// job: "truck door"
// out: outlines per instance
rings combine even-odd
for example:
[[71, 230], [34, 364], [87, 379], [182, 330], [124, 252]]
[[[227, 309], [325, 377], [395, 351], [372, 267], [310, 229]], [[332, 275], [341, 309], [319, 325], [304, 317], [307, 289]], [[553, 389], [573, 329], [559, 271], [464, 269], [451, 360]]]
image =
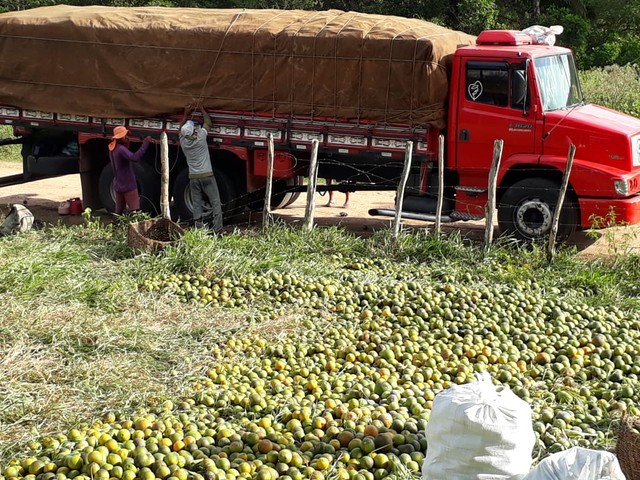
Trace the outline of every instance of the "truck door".
[[515, 153], [532, 153], [534, 149], [536, 123], [529, 111], [530, 101], [530, 91], [527, 79], [527, 63], [520, 60], [516, 63], [510, 63], [506, 61], [485, 61], [472, 60], [462, 63], [464, 86], [459, 92], [456, 128], [456, 166], [460, 176], [460, 186], [486, 187], [493, 154], [493, 144], [496, 139], [504, 139], [503, 159]]

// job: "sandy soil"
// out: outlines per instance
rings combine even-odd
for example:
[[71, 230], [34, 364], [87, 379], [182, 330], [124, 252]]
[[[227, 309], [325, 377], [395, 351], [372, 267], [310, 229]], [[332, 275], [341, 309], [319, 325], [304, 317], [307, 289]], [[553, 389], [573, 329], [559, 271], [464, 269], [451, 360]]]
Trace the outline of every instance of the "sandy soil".
[[[62, 201], [75, 197], [81, 197], [80, 180], [77, 174], [6, 187], [0, 187], [0, 217], [4, 217], [12, 203], [24, 203], [40, 221], [51, 224], [62, 223], [66, 225], [77, 225], [83, 222], [82, 216], [58, 216], [58, 206]], [[339, 225], [350, 231], [360, 235], [369, 235], [379, 229], [390, 228], [394, 219], [390, 217], [373, 217], [368, 215], [369, 208], [393, 208], [394, 192], [357, 192], [351, 194], [350, 204], [348, 208], [342, 208], [344, 195], [338, 192], [334, 195], [336, 206], [326, 207], [327, 197], [318, 194], [316, 198], [315, 221], [318, 226]], [[571, 238], [569, 243], [577, 246], [580, 255], [590, 258], [611, 255], [615, 253], [640, 253], [640, 225], [619, 227], [598, 231], [596, 240], [585, 232], [578, 232]], [[295, 203], [286, 208], [274, 211], [274, 216], [292, 224], [301, 224], [304, 218], [305, 208], [305, 196], [301, 195]], [[443, 225], [443, 230], [457, 229], [470, 238], [481, 242], [484, 237], [484, 222], [457, 222]], [[0, 163], [0, 177], [20, 172], [20, 164]], [[254, 225], [261, 221], [261, 212], [244, 215], [240, 220], [240, 226]], [[433, 223], [416, 221], [403, 221], [403, 226], [410, 229], [433, 228]], [[107, 222], [111, 217], [104, 211], [93, 212]]]

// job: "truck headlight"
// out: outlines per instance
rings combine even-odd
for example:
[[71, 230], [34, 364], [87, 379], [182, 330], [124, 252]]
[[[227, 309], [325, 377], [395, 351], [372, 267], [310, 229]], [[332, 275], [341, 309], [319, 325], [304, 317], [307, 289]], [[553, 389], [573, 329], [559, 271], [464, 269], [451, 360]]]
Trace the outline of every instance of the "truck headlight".
[[630, 191], [630, 188], [629, 181], [625, 179], [626, 180], [615, 180], [614, 183], [614, 187], [617, 194], [624, 196], [628, 196]]

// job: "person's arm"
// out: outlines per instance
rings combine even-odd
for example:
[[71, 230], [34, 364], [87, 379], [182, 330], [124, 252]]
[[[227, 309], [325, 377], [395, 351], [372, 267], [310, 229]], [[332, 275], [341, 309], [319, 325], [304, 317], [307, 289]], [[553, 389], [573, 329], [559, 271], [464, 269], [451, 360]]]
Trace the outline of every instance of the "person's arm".
[[190, 105], [186, 105], [184, 109], [183, 116], [180, 122], [180, 125], [178, 130], [180, 131], [181, 127], [187, 122], [189, 114], [192, 110]]
[[131, 152], [128, 148], [122, 148], [120, 154], [123, 156], [130, 162], [139, 162], [144, 156], [149, 146], [151, 141], [151, 137], [147, 136], [143, 141], [142, 145], [140, 147], [135, 153]]
[[203, 128], [208, 132], [210, 132], [212, 126], [212, 122], [211, 118], [204, 108], [201, 108], [201, 112], [203, 116]]

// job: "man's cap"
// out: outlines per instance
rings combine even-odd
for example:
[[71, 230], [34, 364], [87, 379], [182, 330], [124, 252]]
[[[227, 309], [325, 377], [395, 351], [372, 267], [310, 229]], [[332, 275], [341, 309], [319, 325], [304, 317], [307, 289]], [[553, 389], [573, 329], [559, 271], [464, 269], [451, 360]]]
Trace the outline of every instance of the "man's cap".
[[129, 134], [128, 130], [123, 126], [116, 126], [113, 132], [112, 139], [119, 139], [123, 138]]
[[189, 136], [193, 134], [195, 126], [193, 121], [189, 120], [187, 121], [186, 121], [182, 127], [181, 126], [180, 132], [182, 136]]

